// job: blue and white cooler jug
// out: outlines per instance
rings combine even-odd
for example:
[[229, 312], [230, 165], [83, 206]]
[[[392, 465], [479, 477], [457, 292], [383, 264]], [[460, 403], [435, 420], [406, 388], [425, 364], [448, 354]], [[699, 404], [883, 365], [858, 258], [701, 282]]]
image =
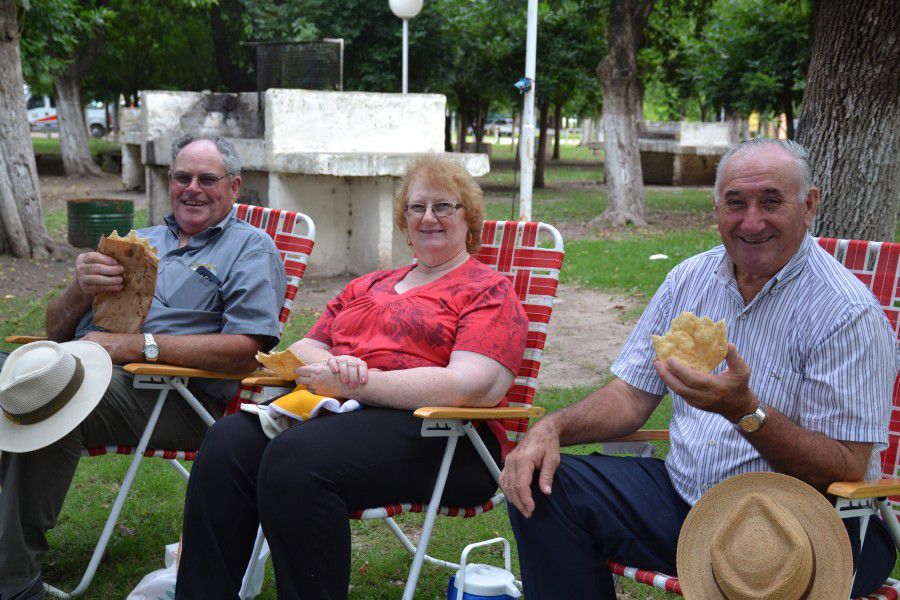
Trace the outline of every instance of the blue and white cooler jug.
[[[509, 542], [503, 538], [494, 539], [469, 545], [464, 550], [461, 557], [460, 569], [450, 579], [447, 592], [447, 600], [514, 600], [522, 596], [515, 584], [515, 579], [511, 571], [510, 551]], [[504, 544], [504, 557], [505, 569], [484, 564], [466, 564], [467, 556], [470, 550], [477, 547], [500, 542]]]

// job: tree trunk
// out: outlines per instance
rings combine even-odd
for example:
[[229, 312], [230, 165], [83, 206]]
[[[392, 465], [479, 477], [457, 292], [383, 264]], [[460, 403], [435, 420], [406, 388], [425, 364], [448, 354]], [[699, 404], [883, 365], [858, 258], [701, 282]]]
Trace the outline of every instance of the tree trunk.
[[16, 205], [2, 146], [0, 146], [0, 222], [3, 226], [5, 237], [4, 241], [12, 255], [18, 257], [26, 257], [30, 255], [30, 244]]
[[64, 170], [67, 175], [100, 175], [101, 171], [91, 156], [88, 144], [88, 136], [83, 106], [81, 100], [81, 82], [95, 62], [104, 33], [100, 30], [95, 36], [78, 50], [75, 57], [57, 79], [54, 85], [57, 102], [60, 146]]
[[247, 92], [256, 89], [256, 82], [244, 70], [241, 63], [243, 49], [239, 37], [235, 34], [234, 27], [230, 31], [225, 16], [233, 22], [244, 12], [244, 3], [239, 0], [224, 0], [222, 1], [209, 3], [209, 24], [216, 60], [216, 70], [229, 92]]
[[[470, 109], [468, 105], [460, 99], [460, 101], [457, 113], [457, 152], [465, 152], [465, 142], [469, 119]], [[461, 98], [460, 94], [457, 92], [457, 96]]]
[[640, 97], [639, 75], [637, 67], [637, 54], [642, 42], [644, 28], [655, 0], [619, 0], [611, 2], [607, 28], [608, 54], [598, 65], [597, 72], [603, 91], [602, 125], [605, 138], [605, 168], [609, 207], [591, 221], [596, 224], [624, 225], [630, 223], [641, 226], [646, 225], [645, 205], [637, 130], [639, 116], [637, 108]]
[[469, 122], [472, 126], [475, 152], [484, 152], [485, 148], [484, 144], [485, 124], [487, 117], [490, 103], [478, 98], [470, 107]]
[[555, 131], [553, 152], [552, 156], [552, 160], [560, 160], [560, 144], [562, 112], [562, 107], [560, 103], [555, 104], [554, 119], [554, 123]]
[[535, 164], [534, 187], [541, 189], [545, 187], [545, 179], [544, 175], [545, 169], [545, 163], [547, 134], [549, 114], [549, 102], [543, 101], [539, 108], [539, 135], [535, 159]]
[[452, 115], [448, 112], [445, 116], [444, 139], [444, 148], [445, 152], [453, 152], [452, 137]]
[[786, 121], [786, 133], [787, 139], [795, 140], [796, 134], [794, 129], [793, 94], [788, 90], [783, 96], [782, 103]]
[[60, 147], [64, 170], [67, 175], [99, 175], [101, 171], [92, 158], [88, 144], [88, 138], [83, 107], [80, 96], [80, 81], [70, 78], [65, 74], [58, 78], [54, 85], [56, 93], [59, 127]]
[[[44, 225], [37, 172], [28, 123], [19, 45], [19, 32], [16, 20], [16, 0], [0, 0], [0, 79], [3, 83], [0, 87], [0, 154], [4, 160], [0, 168], [5, 172], [0, 178], [0, 248], [21, 255], [43, 258], [51, 254], [65, 254], [60, 246], [52, 242]], [[26, 235], [23, 241], [22, 232]]]
[[858, 239], [891, 240], [895, 233], [900, 193], [900, 35], [900, 14], [894, 0], [874, 0], [864, 3], [816, 2], [813, 8], [813, 40], [808, 78], [798, 129], [798, 141], [810, 151], [814, 182], [821, 190], [821, 203], [812, 227], [814, 235]]

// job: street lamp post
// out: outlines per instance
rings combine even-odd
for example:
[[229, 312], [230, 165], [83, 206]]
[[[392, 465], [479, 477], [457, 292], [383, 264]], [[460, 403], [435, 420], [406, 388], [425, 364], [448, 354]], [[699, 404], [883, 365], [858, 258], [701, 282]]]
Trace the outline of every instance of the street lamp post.
[[421, 10], [423, 5], [423, 0], [389, 0], [389, 6], [394, 15], [402, 20], [402, 33], [403, 37], [402, 46], [402, 93], [406, 94], [408, 91], [408, 20], [417, 16]]
[[534, 168], [534, 134], [536, 81], [537, 23], [537, 0], [528, 0], [527, 15], [525, 78], [516, 85], [524, 94], [522, 121], [520, 132], [520, 218], [530, 222], [532, 215], [532, 207]]

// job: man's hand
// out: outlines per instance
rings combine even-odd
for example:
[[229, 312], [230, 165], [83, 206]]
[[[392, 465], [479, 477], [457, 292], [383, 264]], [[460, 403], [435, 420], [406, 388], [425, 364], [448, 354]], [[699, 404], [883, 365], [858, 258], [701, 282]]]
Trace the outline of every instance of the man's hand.
[[660, 377], [669, 388], [684, 398], [687, 403], [698, 409], [719, 414], [733, 422], [757, 409], [759, 401], [749, 388], [750, 368], [738, 353], [734, 344], [728, 344], [728, 351], [725, 359], [728, 369], [717, 375], [699, 372], [688, 367], [676, 359], [670, 358], [665, 361], [655, 360], [654, 365]]
[[124, 286], [124, 280], [122, 276], [124, 269], [120, 263], [113, 258], [98, 252], [87, 252], [77, 256], [75, 263], [75, 279], [82, 293], [92, 300], [99, 292], [117, 292], [122, 290]]
[[143, 353], [144, 339], [141, 334], [114, 333], [95, 331], [91, 331], [81, 339], [96, 343], [102, 346], [109, 354], [113, 364], [124, 364], [132, 362], [143, 362], [145, 358]]
[[538, 486], [545, 495], [550, 495], [553, 478], [560, 461], [560, 447], [559, 436], [551, 420], [544, 419], [539, 421], [529, 430], [524, 439], [507, 457], [500, 479], [500, 485], [507, 499], [526, 517], [530, 517], [534, 512], [535, 504], [531, 491], [531, 487], [534, 471], [539, 470]]

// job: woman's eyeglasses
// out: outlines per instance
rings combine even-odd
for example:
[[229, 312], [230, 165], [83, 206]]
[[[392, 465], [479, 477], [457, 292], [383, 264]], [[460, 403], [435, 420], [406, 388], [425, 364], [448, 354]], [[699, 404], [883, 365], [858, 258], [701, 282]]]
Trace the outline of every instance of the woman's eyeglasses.
[[182, 171], [170, 171], [169, 174], [170, 179], [180, 186], [185, 187], [190, 186], [195, 176], [201, 188], [211, 188], [218, 184], [219, 181], [233, 174], [227, 173], [220, 177], [210, 173], [203, 173], [196, 175]]
[[405, 209], [407, 216], [424, 216], [430, 206], [433, 216], [440, 218], [451, 216], [455, 210], [463, 207], [463, 204], [454, 204], [446, 202], [441, 202], [429, 205], [418, 203], [408, 204]]

